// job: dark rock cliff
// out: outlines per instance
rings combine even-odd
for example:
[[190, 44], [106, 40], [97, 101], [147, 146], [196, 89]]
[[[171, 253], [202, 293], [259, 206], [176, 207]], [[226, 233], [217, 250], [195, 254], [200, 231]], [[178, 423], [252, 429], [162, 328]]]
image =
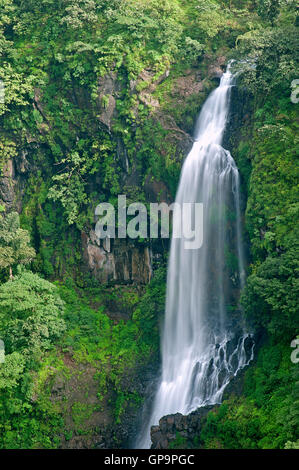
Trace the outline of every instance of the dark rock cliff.
[[197, 435], [200, 440], [200, 434], [202, 427], [206, 420], [207, 414], [215, 407], [211, 406], [205, 406], [197, 410], [186, 416], [179, 413], [162, 417], [159, 422], [159, 426], [152, 426], [151, 431], [152, 449], [166, 449], [179, 446], [181, 441], [183, 448], [188, 448], [193, 446], [194, 439]]

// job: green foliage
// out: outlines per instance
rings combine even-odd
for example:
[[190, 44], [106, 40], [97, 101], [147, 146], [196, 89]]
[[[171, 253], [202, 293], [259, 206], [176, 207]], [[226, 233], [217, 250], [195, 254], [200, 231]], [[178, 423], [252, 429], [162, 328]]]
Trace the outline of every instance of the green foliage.
[[[34, 387], [39, 397], [40, 406], [44, 406], [46, 412], [63, 418], [69, 423], [68, 414], [71, 413], [73, 425], [66, 428], [67, 435], [91, 432], [87, 421], [108, 402], [116, 424], [121, 424], [123, 417], [128, 410], [137, 410], [141, 405], [143, 399], [135, 388], [134, 378], [137, 370], [141, 370], [150, 363], [158, 360], [159, 339], [158, 330], [159, 316], [164, 308], [165, 273], [158, 271], [157, 277], [151, 282], [142, 296], [134, 287], [75, 289], [73, 281], [69, 279], [65, 285], [58, 284], [59, 293], [64, 302], [64, 320], [66, 324], [65, 334], [58, 342], [59, 350], [72, 359], [72, 372], [57, 360], [58, 351], [50, 351], [39, 371]], [[70, 381], [75, 373], [79, 374], [82, 367], [87, 371], [92, 369], [97, 387], [97, 401], [85, 403], [77, 398], [72, 402], [63, 400], [59, 405], [55, 405], [49, 400], [51, 389], [48, 385], [56, 375], [62, 373], [64, 382]], [[121, 319], [116, 322], [106, 313], [111, 308], [123, 313], [126, 320]]]
[[266, 328], [270, 334], [283, 341], [284, 336], [290, 338], [299, 327], [298, 302], [298, 226], [295, 222], [298, 218], [298, 168], [296, 156], [298, 147], [297, 128], [298, 111], [290, 99], [292, 79], [296, 77], [296, 69], [298, 62], [296, 51], [297, 37], [295, 25], [296, 12], [293, 2], [273, 2], [269, 0], [259, 2], [259, 13], [271, 26], [248, 32], [237, 39], [238, 58], [244, 59], [238, 64], [241, 71], [240, 82], [253, 96], [254, 117], [243, 131], [243, 137], [238, 150], [238, 158], [241, 163], [241, 170], [246, 179], [248, 198], [246, 212], [246, 223], [251, 243], [252, 263], [246, 287], [241, 297], [247, 316], [257, 329]]
[[19, 383], [23, 373], [25, 365], [25, 358], [21, 354], [17, 352], [13, 352], [13, 353], [6, 355], [5, 362], [1, 365], [0, 372], [0, 389], [4, 389], [9, 390], [14, 387]]
[[295, 1], [291, 0], [258, 0], [258, 6], [257, 11], [259, 15], [262, 18], [268, 21], [273, 25], [275, 21], [280, 13], [282, 8], [286, 8], [294, 10], [296, 5]]
[[59, 441], [56, 436], [62, 423], [59, 415], [54, 409], [43, 403], [43, 395], [34, 398], [34, 374], [41, 366], [45, 353], [62, 334], [65, 330], [65, 324], [62, 317], [64, 305], [55, 286], [37, 275], [30, 272], [22, 271], [14, 279], [8, 281], [0, 286], [0, 335], [5, 344], [5, 362], [0, 365], [0, 448], [32, 448], [41, 447], [46, 448], [57, 447]]
[[0, 331], [9, 352], [21, 350], [25, 353], [33, 354], [39, 351], [49, 348], [54, 341], [61, 336], [65, 329], [65, 325], [62, 316], [64, 305], [60, 298], [56, 287], [52, 284], [33, 273], [24, 271], [11, 280], [5, 283], [0, 286], [0, 302], [1, 312], [0, 316], [1, 326]]
[[297, 300], [298, 296], [298, 225], [293, 223], [298, 217], [298, 201], [296, 150], [297, 145], [295, 116], [296, 112], [288, 96], [280, 96], [279, 102], [274, 103], [274, 96], [267, 100], [263, 107], [256, 111], [256, 119], [254, 133], [254, 148], [252, 144], [248, 153], [251, 159], [252, 169], [249, 186], [249, 196], [246, 213], [247, 227], [250, 235], [252, 252], [254, 261], [243, 297], [243, 303], [248, 315], [254, 322], [256, 326], [266, 327], [274, 335], [280, 336], [289, 335], [299, 327]]
[[287, 449], [299, 449], [299, 440], [298, 440], [295, 442], [287, 441], [284, 448]]
[[31, 176], [23, 200], [23, 212], [21, 216], [22, 226], [30, 230], [31, 236], [36, 248], [37, 255], [32, 264], [33, 270], [43, 273], [45, 276], [53, 278], [54, 273], [60, 277], [72, 274], [78, 273], [81, 259], [81, 253], [80, 249], [81, 243], [80, 232], [74, 227], [70, 228], [64, 216], [64, 211], [62, 205], [56, 204], [48, 199], [48, 185], [43, 182], [39, 174]]
[[177, 431], [176, 435], [176, 439], [170, 442], [169, 447], [171, 449], [186, 449], [187, 447], [187, 439], [183, 437]]
[[214, 412], [209, 413], [200, 435], [199, 440], [202, 446], [208, 448], [284, 448], [292, 444], [298, 434], [298, 401], [299, 397], [298, 378], [298, 368], [290, 360], [290, 347], [268, 342], [259, 352], [257, 364], [248, 370], [245, 377], [245, 394], [241, 397], [232, 397], [226, 401]]
[[159, 339], [159, 320], [164, 312], [166, 289], [166, 269], [161, 267], [155, 271], [155, 275], [150, 284], [146, 289], [145, 293], [141, 299], [139, 304], [133, 314], [133, 319], [138, 323], [144, 343], [148, 345], [155, 354], [157, 359]]
[[32, 99], [33, 89], [33, 84], [34, 76], [26, 76], [22, 74], [15, 71], [10, 63], [5, 62], [1, 64], [0, 75], [0, 80], [2, 80], [4, 84], [5, 90], [5, 99], [3, 104], [0, 104], [0, 115], [10, 111], [12, 107], [19, 106], [23, 107], [28, 105], [30, 97]]
[[[49, 191], [49, 197], [61, 206], [66, 221], [82, 230], [88, 225], [87, 211], [95, 204], [95, 192], [100, 193], [102, 198], [108, 200], [118, 193], [127, 169], [118, 148], [125, 146], [129, 162], [129, 173], [134, 175], [139, 164], [140, 141], [150, 144], [148, 121], [152, 106], [139, 98], [142, 91], [153, 84], [141, 79], [141, 73], [149, 71], [153, 74], [153, 82], [180, 63], [186, 68], [192, 65], [198, 66], [204, 54], [215, 49], [216, 42], [224, 48], [233, 44], [232, 32], [236, 30], [240, 33], [247, 31], [245, 10], [215, 1], [197, 2], [145, 0], [123, 1], [68, 0], [14, 3], [6, 0], [2, 2], [0, 26], [6, 46], [1, 61], [0, 77], [5, 83], [5, 101], [1, 108], [3, 127], [9, 135], [4, 138], [17, 143], [17, 150], [27, 148], [29, 142], [34, 142], [34, 154]], [[145, 173], [153, 164], [154, 170], [170, 185], [171, 193], [175, 192], [180, 164], [174, 157], [174, 144], [169, 144], [165, 154], [156, 144], [151, 160], [146, 163]], [[113, 71], [116, 77], [115, 90], [111, 90], [117, 106], [110, 126], [99, 125], [99, 116], [108, 104], [106, 91], [99, 89], [99, 77], [106, 78]], [[163, 132], [156, 131], [156, 138], [163, 140]], [[189, 117], [188, 131], [193, 125], [193, 118]], [[134, 90], [133, 84], [135, 80], [140, 81]], [[188, 118], [182, 115], [182, 123]]]
[[245, 404], [239, 400], [233, 399], [229, 404], [225, 402], [221, 406], [217, 412], [211, 412], [208, 416], [207, 421], [203, 429], [200, 437], [206, 448], [243, 448], [248, 449], [256, 447], [256, 440], [260, 437], [258, 415], [254, 407], [250, 402]]
[[[107, 380], [114, 382], [113, 389], [120, 393], [119, 382], [126, 369], [132, 369], [147, 361], [158, 359], [159, 345], [159, 318], [164, 309], [165, 295], [165, 270], [159, 269], [144, 293], [141, 297], [124, 287], [120, 293], [119, 289], [92, 289], [88, 291], [80, 291], [81, 299], [73, 288], [60, 286], [60, 293], [66, 304], [65, 319], [68, 329], [64, 342], [65, 346], [71, 349], [77, 361], [87, 361], [93, 364], [101, 364], [107, 368], [107, 377], [102, 369], [100, 380], [102, 389], [99, 393], [102, 395], [107, 392]], [[126, 311], [133, 311], [132, 317], [126, 323], [122, 318], [116, 325], [103, 310], [116, 303], [118, 309]], [[94, 306], [101, 306], [97, 311], [89, 306], [91, 301]]]
[[96, 12], [97, 6], [95, 0], [73, 0], [68, 3], [65, 9], [64, 15], [61, 20], [61, 24], [65, 24], [69, 28], [76, 30], [80, 29], [89, 25], [97, 24], [98, 18]]
[[238, 57], [244, 59], [241, 63], [236, 65], [242, 72], [241, 79], [244, 85], [261, 100], [271, 93], [277, 93], [277, 98], [286, 87], [290, 89], [290, 82], [297, 77], [296, 72], [298, 68], [298, 58], [294, 51], [296, 51], [298, 46], [297, 31], [293, 23], [285, 25], [279, 25], [275, 28], [268, 27], [264, 29], [252, 30], [238, 37]]
[[262, 326], [267, 328], [272, 335], [283, 337], [286, 335], [291, 338], [292, 333], [299, 330], [298, 301], [298, 271], [299, 267], [298, 258], [298, 250], [291, 249], [277, 257], [269, 256], [262, 264], [255, 267], [253, 272], [248, 279], [246, 289], [243, 298], [243, 303], [246, 309], [248, 315], [258, 327]]
[[53, 178], [56, 184], [49, 190], [49, 198], [55, 201], [59, 200], [65, 209], [67, 216], [67, 220], [69, 224], [73, 224], [76, 220], [79, 214], [79, 207], [83, 204], [87, 204], [87, 197], [84, 188], [84, 183], [83, 176], [86, 171], [82, 165], [82, 159], [77, 152], [76, 152], [67, 159], [60, 162], [64, 164], [66, 160], [71, 167], [67, 172], [56, 175]]
[[110, 8], [105, 14], [115, 21], [116, 28], [127, 29], [126, 35], [130, 41], [141, 41], [141, 43], [146, 44], [149, 49], [161, 49], [162, 52], [169, 54], [176, 50], [176, 46], [177, 40], [182, 32], [182, 26], [180, 23], [183, 17], [183, 12], [176, 0], [174, 1], [167, 0], [162, 3], [157, 0], [141, 0], [133, 2], [126, 0], [119, 3], [119, 7], [114, 9]]
[[[164, 141], [167, 135], [167, 131], [158, 123], [150, 119], [143, 127], [142, 132], [137, 132], [136, 136], [137, 144], [139, 149], [136, 155], [140, 163], [141, 167], [146, 179], [147, 175], [157, 181], [161, 181], [167, 185], [174, 197], [175, 194], [179, 178], [181, 163], [178, 157], [176, 160], [176, 151], [173, 143]], [[161, 157], [161, 152], [163, 155], [163, 160]]]
[[226, 27], [226, 21], [228, 12], [225, 8], [224, 11], [219, 3], [212, 0], [207, 0], [207, 1], [199, 3], [196, 8], [199, 14], [198, 15], [197, 23], [202, 34], [210, 38], [215, 37], [222, 29]]
[[72, 418], [76, 426], [80, 427], [79, 426], [84, 423], [84, 421], [90, 417], [93, 411], [93, 406], [89, 404], [79, 403], [81, 402], [75, 402], [72, 407]]
[[30, 237], [27, 231], [20, 228], [20, 222], [18, 213], [12, 212], [4, 216], [0, 216], [0, 267], [5, 268], [9, 267], [11, 269], [20, 264], [29, 264], [35, 256], [35, 250], [30, 245]]

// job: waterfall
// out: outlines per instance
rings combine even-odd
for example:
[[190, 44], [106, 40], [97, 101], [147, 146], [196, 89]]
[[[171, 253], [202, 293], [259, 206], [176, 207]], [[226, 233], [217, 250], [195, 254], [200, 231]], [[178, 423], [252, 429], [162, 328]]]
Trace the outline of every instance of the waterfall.
[[231, 154], [221, 146], [229, 109], [229, 97], [234, 78], [228, 67], [221, 79], [219, 87], [211, 93], [201, 110], [195, 129], [195, 142], [183, 165], [176, 201], [181, 204], [185, 202], [203, 202], [203, 243], [201, 248], [194, 250], [185, 248], [183, 238], [172, 238], [168, 270], [165, 319], [162, 340], [162, 372], [149, 421], [145, 426], [138, 439], [136, 448], [150, 448], [150, 427], [157, 424], [162, 416], [178, 412], [188, 414], [200, 406], [220, 403], [226, 384], [253, 358], [253, 342], [242, 325], [242, 317], [238, 304], [237, 295], [245, 280], [244, 259], [241, 235], [241, 218], [239, 184], [239, 173]]

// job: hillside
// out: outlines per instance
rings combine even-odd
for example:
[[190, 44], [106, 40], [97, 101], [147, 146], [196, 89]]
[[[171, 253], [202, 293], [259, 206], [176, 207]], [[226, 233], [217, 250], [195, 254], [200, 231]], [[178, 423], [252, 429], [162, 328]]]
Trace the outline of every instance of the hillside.
[[[299, 448], [299, 366], [290, 343], [299, 336], [298, 293], [298, 133], [298, 99], [296, 93], [298, 70], [297, 9], [293, 0], [107, 0], [1, 0], [0, 9], [0, 336], [5, 346], [5, 361], [0, 366], [0, 448], [130, 448], [139, 429], [144, 401], [153, 394], [160, 368], [160, 328], [164, 314], [169, 239], [157, 238], [116, 239], [107, 244], [95, 236], [95, 210], [98, 203], [108, 202], [117, 208], [118, 195], [125, 195], [128, 203], [174, 202], [183, 161], [192, 146], [195, 121], [208, 94], [216, 87], [228, 62], [232, 59], [237, 84], [231, 96], [230, 117], [224, 141], [237, 163], [241, 178], [241, 198], [247, 262], [247, 282], [240, 296], [245, 319], [256, 338], [255, 358], [243, 374], [241, 383], [228, 389], [223, 403], [205, 415], [203, 424], [186, 437], [178, 428], [166, 448]], [[236, 262], [228, 252], [228, 261], [233, 274]]]

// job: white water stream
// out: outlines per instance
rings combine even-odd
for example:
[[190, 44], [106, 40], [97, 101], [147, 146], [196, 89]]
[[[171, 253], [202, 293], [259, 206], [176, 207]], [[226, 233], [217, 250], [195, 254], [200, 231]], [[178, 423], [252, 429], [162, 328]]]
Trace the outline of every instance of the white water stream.
[[220, 403], [225, 387], [236, 373], [251, 361], [253, 354], [253, 344], [245, 346], [249, 336], [240, 326], [234, 327], [229, 305], [237, 300], [232, 298], [232, 291], [236, 292], [243, 287], [245, 278], [243, 250], [241, 236], [240, 198], [239, 189], [239, 173], [231, 154], [221, 146], [229, 109], [229, 98], [230, 90], [233, 85], [233, 77], [228, 68], [221, 78], [219, 87], [211, 93], [201, 110], [196, 127], [194, 144], [183, 165], [176, 201], [181, 204], [185, 202], [203, 202], [203, 243], [201, 248], [194, 250], [185, 248], [183, 238], [172, 238], [167, 283], [167, 295], [164, 328], [162, 338], [162, 373], [154, 401], [149, 422], [145, 424], [136, 445], [137, 448], [149, 448], [151, 444], [150, 437], [150, 427], [157, 424], [162, 416], [179, 412], [186, 415], [200, 406]]

